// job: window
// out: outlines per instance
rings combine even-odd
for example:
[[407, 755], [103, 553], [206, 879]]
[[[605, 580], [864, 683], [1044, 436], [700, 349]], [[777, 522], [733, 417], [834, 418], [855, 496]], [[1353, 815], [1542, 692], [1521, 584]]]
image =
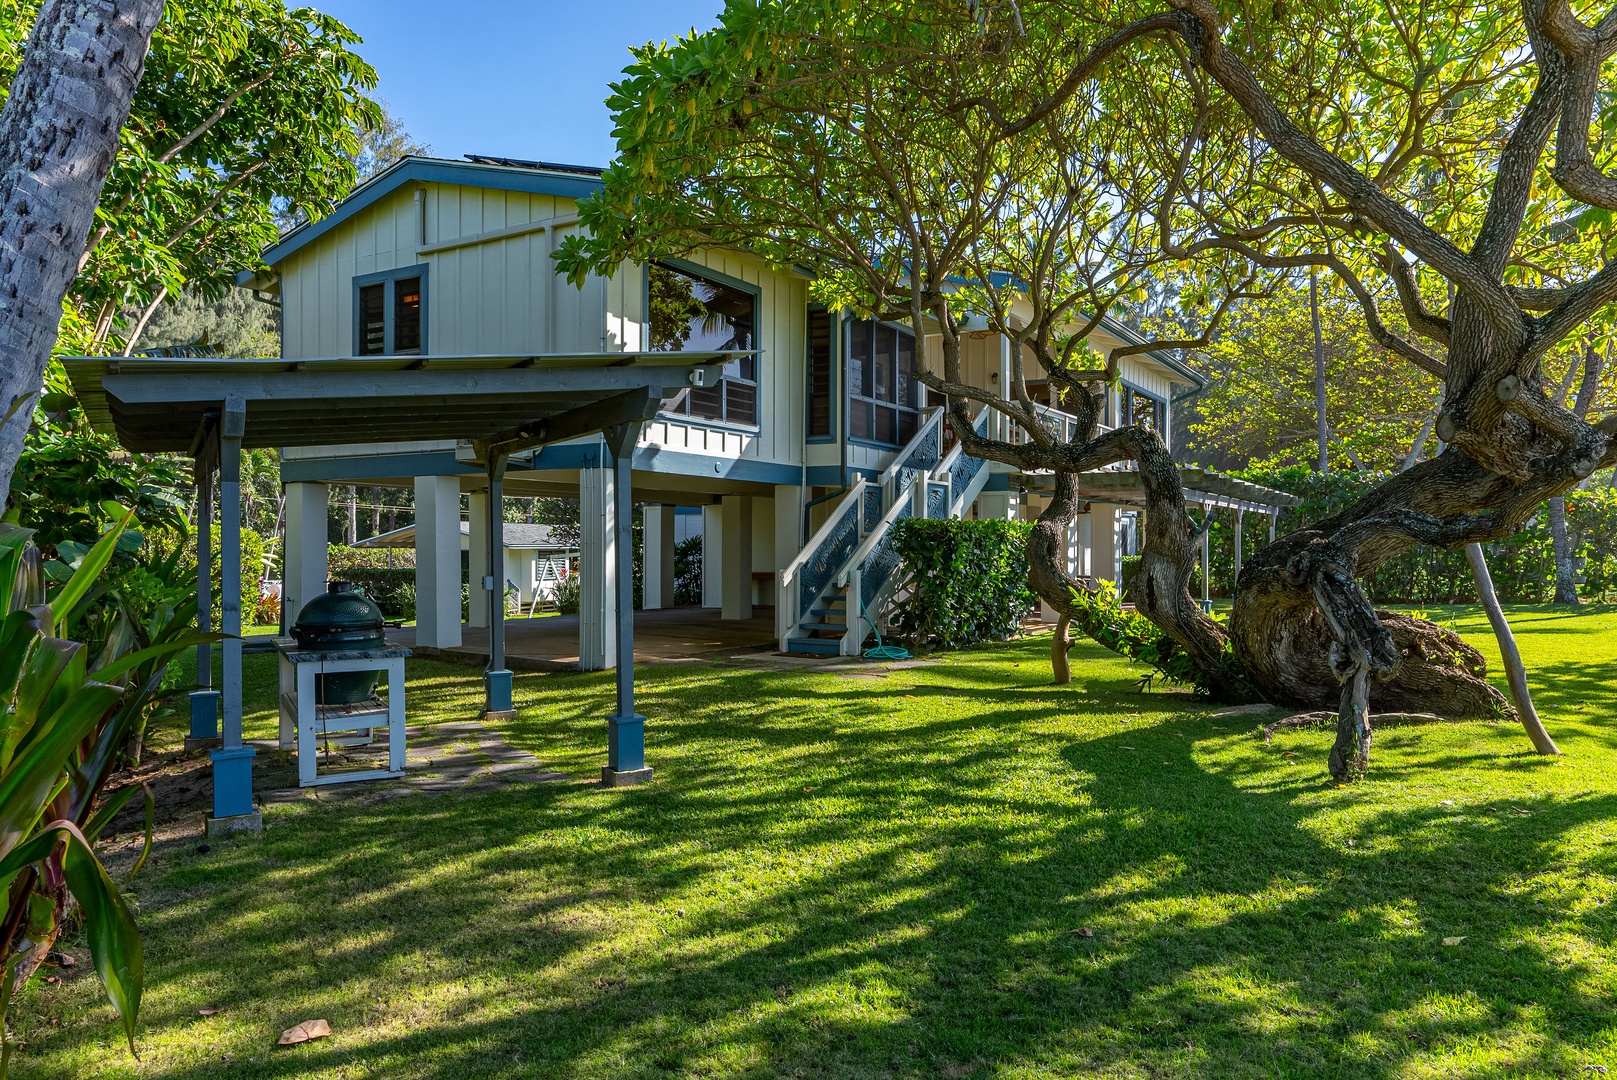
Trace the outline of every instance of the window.
[[356, 355], [418, 354], [425, 351], [424, 295], [427, 267], [418, 265], [355, 278]]
[[1125, 385], [1122, 391], [1122, 412], [1125, 424], [1139, 424], [1156, 431], [1166, 439], [1166, 406], [1164, 401]]
[[914, 436], [918, 426], [919, 406], [918, 382], [915, 378], [915, 349], [913, 336], [906, 331], [872, 321], [850, 323], [848, 334], [847, 373], [850, 437], [893, 446], [904, 445]]
[[832, 406], [832, 352], [831, 348], [832, 314], [824, 310], [811, 310], [808, 314], [807, 401], [807, 438], [828, 438], [833, 435]]
[[[650, 340], [653, 351], [705, 351], [750, 350], [755, 348], [756, 296], [751, 292], [658, 262], [648, 266]], [[757, 357], [747, 356], [727, 362], [716, 385], [689, 388], [663, 401], [662, 412], [751, 426], [756, 425], [758, 413]]]

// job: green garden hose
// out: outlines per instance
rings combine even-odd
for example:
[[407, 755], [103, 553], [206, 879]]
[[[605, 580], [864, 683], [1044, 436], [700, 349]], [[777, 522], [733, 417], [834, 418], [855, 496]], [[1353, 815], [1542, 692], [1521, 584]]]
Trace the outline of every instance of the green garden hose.
[[879, 630], [874, 622], [869, 616], [864, 601], [860, 598], [861, 614], [877, 637], [877, 645], [867, 650], [862, 653], [863, 658], [875, 660], [907, 660], [912, 658], [912, 653], [901, 647], [885, 645]]

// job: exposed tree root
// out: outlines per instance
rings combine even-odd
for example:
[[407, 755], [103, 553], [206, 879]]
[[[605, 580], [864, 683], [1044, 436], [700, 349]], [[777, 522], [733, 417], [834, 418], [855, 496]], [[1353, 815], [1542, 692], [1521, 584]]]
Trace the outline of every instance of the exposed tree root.
[[[1266, 744], [1270, 743], [1276, 732], [1301, 728], [1320, 729], [1336, 726], [1340, 714], [1334, 711], [1318, 710], [1288, 716], [1260, 728], [1259, 733]], [[1431, 713], [1390, 712], [1370, 715], [1373, 728], [1455, 722]]]

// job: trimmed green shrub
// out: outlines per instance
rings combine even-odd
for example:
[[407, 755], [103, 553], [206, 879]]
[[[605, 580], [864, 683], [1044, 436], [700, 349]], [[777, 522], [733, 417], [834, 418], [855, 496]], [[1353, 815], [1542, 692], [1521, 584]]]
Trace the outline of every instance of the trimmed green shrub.
[[359, 569], [413, 569], [417, 563], [414, 547], [394, 548], [353, 547], [334, 544], [328, 547], [328, 566], [333, 577], [346, 581], [338, 572]]
[[1118, 597], [1127, 596], [1134, 577], [1137, 575], [1142, 557], [1138, 555], [1123, 556], [1120, 561]]
[[1026, 544], [1032, 524], [1005, 520], [905, 520], [896, 525], [892, 544], [901, 557], [910, 589], [908, 597], [900, 602], [893, 624], [896, 632], [918, 645], [948, 648], [1005, 639], [1015, 633], [1020, 619], [1037, 603], [1027, 584]]

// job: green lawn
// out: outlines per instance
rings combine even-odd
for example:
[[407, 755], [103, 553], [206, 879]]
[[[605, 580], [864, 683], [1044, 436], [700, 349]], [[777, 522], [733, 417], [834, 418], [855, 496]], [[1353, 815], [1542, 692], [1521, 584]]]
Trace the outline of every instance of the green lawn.
[[[274, 811], [264, 838], [164, 853], [135, 881], [149, 975], [137, 1064], [126, 1052], [92, 977], [29, 987], [14, 1009], [18, 1077], [1146, 1077], [1579, 1077], [1617, 1066], [1617, 607], [1570, 615], [1538, 607], [1513, 612], [1548, 723], [1568, 757], [1535, 758], [1518, 727], [1485, 724], [1389, 730], [1378, 737], [1369, 780], [1338, 789], [1324, 771], [1329, 732], [1290, 734], [1265, 748], [1250, 716], [1218, 718], [1188, 694], [1133, 691], [1140, 671], [1090, 645], [1077, 647], [1071, 687], [1049, 686], [1047, 638], [952, 657], [876, 680], [688, 664], [641, 671], [654, 785], [607, 792], [583, 782]], [[611, 676], [519, 676], [519, 712], [506, 737], [581, 779], [599, 773]], [[411, 662], [414, 718], [465, 719], [478, 699], [474, 669]], [[276, 1050], [280, 1030], [315, 1016], [331, 1021], [332, 1039]], [[1433, 611], [1491, 651], [1474, 609]], [[255, 687], [268, 689], [269, 657], [248, 657]]]

